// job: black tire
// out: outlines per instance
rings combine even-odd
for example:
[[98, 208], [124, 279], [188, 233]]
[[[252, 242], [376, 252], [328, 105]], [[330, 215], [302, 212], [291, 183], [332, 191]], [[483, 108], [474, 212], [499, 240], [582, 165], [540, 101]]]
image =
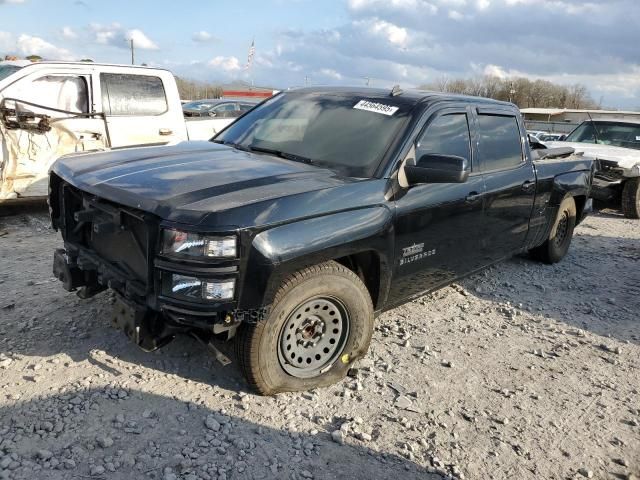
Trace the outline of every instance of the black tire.
[[542, 245], [529, 251], [532, 258], [545, 263], [551, 264], [559, 262], [566, 254], [570, 246], [576, 222], [576, 205], [573, 197], [565, 197], [561, 203], [548, 238]]
[[[306, 390], [330, 385], [342, 379], [353, 361], [365, 355], [368, 349], [373, 331], [373, 308], [371, 298], [366, 287], [357, 275], [337, 262], [329, 261], [300, 271], [287, 278], [277, 292], [268, 317], [255, 324], [245, 324], [240, 327], [236, 340], [236, 352], [240, 368], [250, 386], [262, 395], [273, 395], [281, 392]], [[288, 357], [291, 352], [293, 360]]]
[[640, 217], [640, 178], [635, 177], [627, 180], [624, 184], [622, 195], [622, 212], [626, 218], [639, 219]]

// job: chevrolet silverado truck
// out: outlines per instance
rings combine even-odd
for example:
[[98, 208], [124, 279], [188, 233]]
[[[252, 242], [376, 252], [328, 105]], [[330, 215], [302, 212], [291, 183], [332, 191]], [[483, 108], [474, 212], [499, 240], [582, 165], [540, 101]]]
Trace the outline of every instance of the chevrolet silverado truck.
[[534, 162], [521, 116], [515, 105], [479, 98], [394, 89], [307, 88], [279, 93], [239, 118], [209, 142], [188, 142], [161, 148], [150, 147], [64, 157], [55, 163], [50, 175], [50, 210], [53, 227], [61, 232], [65, 246], [54, 253], [54, 273], [68, 290], [86, 298], [110, 287], [115, 293], [114, 323], [145, 351], [158, 348], [179, 334], [193, 334], [207, 342], [234, 338], [238, 363], [249, 384], [263, 395], [325, 386], [342, 378], [352, 363], [367, 354], [376, 315], [523, 251], [546, 263], [559, 262], [568, 251], [575, 225], [582, 220], [593, 177], [593, 161], [560, 149], [565, 158], [551, 159], [551, 150], [537, 155], [545, 158]]
[[636, 219], [640, 218], [640, 121], [624, 119], [592, 119], [582, 123], [561, 142], [550, 142], [545, 144], [553, 148], [569, 146], [577, 152], [581, 152], [597, 160], [598, 166], [595, 174], [592, 191], [592, 198], [596, 201], [596, 205], [620, 209], [625, 217]]
[[208, 140], [233, 121], [233, 117], [221, 115], [217, 118], [184, 118], [175, 78], [170, 72], [162, 69], [120, 65], [110, 65], [82, 62], [77, 63], [13, 61], [0, 63], [0, 203], [33, 198], [47, 198], [48, 170], [57, 158], [68, 153], [118, 148], [150, 144], [158, 145], [187, 140]]

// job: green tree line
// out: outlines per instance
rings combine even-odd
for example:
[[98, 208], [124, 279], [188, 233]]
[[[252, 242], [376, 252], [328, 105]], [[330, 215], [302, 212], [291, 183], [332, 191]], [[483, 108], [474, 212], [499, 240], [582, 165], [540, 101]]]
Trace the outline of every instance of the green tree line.
[[520, 108], [558, 108], [581, 109], [602, 108], [593, 99], [585, 86], [580, 84], [568, 85], [562, 85], [543, 80], [532, 80], [523, 77], [513, 78], [502, 78], [494, 76], [485, 76], [476, 78], [462, 79], [451, 79], [447, 77], [443, 77], [431, 83], [423, 85], [419, 88], [436, 91], [486, 97], [504, 101], [510, 101], [514, 103]]

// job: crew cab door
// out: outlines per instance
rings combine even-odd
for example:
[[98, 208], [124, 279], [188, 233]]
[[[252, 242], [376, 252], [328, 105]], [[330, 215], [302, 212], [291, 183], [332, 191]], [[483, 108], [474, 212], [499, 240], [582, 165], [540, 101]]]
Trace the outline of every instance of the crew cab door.
[[482, 172], [486, 188], [484, 209], [485, 215], [484, 232], [480, 239], [482, 254], [494, 261], [510, 256], [523, 247], [528, 230], [536, 189], [536, 178], [533, 166], [524, 149], [526, 134], [518, 119], [518, 115], [511, 109], [487, 108], [479, 107], [474, 114], [478, 133], [477, 148], [478, 164]]
[[133, 73], [101, 72], [100, 77], [100, 84], [102, 107], [106, 117], [111, 144], [113, 148], [153, 144], [164, 144], [177, 140], [182, 140], [186, 138], [186, 127], [181, 109], [169, 108], [174, 104], [168, 100], [168, 93], [162, 78], [152, 73], [144, 74]]
[[64, 154], [102, 149], [108, 146], [104, 121], [95, 111], [93, 80], [91, 68], [76, 68], [52, 67], [47, 69], [40, 69], [18, 80], [3, 90], [0, 96], [0, 176], [2, 180], [0, 187], [0, 200], [28, 197], [42, 197], [47, 195], [48, 181], [48, 170], [55, 160]]
[[477, 171], [472, 154], [470, 124], [472, 120], [471, 109], [460, 108], [438, 110], [429, 116], [424, 127], [417, 136], [414, 146], [416, 160], [426, 153], [456, 155], [468, 159], [471, 170], [468, 180], [463, 183], [428, 183], [411, 186], [402, 192], [396, 200], [395, 237], [395, 256], [394, 275], [388, 301], [392, 303], [434, 288], [476, 268], [480, 261], [477, 257], [477, 243], [483, 229], [483, 208], [482, 198], [485, 189], [482, 176]]

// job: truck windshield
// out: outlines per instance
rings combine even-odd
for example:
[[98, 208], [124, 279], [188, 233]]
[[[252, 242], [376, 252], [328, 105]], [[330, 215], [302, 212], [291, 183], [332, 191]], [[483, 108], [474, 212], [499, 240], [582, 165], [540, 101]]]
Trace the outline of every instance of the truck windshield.
[[590, 143], [609, 145], [627, 148], [640, 149], [640, 123], [589, 121], [583, 123], [567, 136], [565, 141], [569, 142]]
[[22, 67], [14, 65], [1, 65], [0, 63], [0, 80], [2, 80], [6, 78], [17, 71]]
[[302, 161], [331, 169], [345, 176], [368, 178], [372, 176], [405, 122], [408, 118], [412, 105], [392, 97], [370, 98], [328, 93], [287, 92], [273, 97], [238, 120], [214, 138], [215, 142], [232, 144], [238, 148], [276, 155], [295, 161]]

